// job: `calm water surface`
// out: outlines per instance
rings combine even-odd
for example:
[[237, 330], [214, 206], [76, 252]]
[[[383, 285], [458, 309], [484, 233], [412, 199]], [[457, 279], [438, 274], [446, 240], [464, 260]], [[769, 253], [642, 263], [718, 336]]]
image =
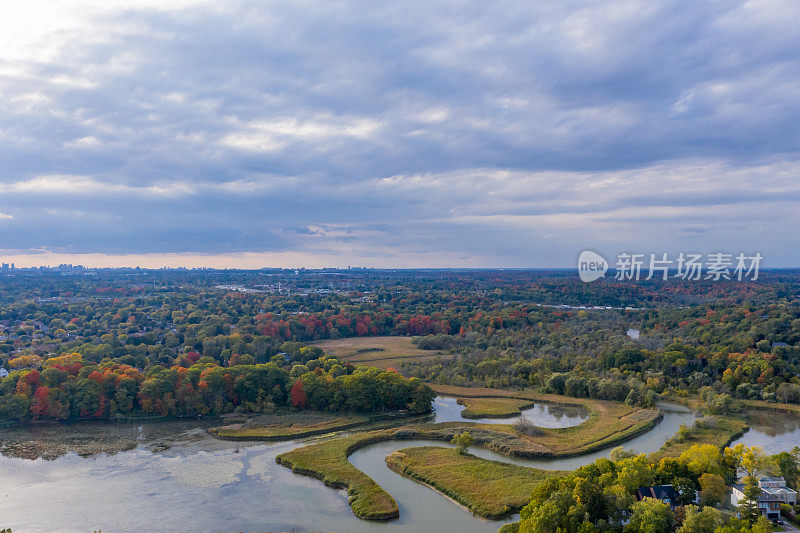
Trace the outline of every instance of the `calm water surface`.
[[796, 446], [800, 446], [800, 419], [780, 412], [770, 411], [755, 411], [748, 418], [750, 428], [744, 435], [732, 443], [731, 446], [742, 443], [748, 446], [761, 446], [767, 454], [776, 454], [783, 451], [788, 451]]
[[[275, 457], [305, 443], [254, 444], [232, 443], [209, 438], [201, 429], [185, 433], [187, 438], [166, 451], [155, 453], [144, 447], [112, 455], [101, 454], [84, 459], [72, 453], [51, 461], [0, 457], [0, 527], [10, 527], [19, 532], [88, 531], [101, 528], [105, 531], [275, 531], [402, 532], [496, 532], [501, 522], [478, 519], [454, 502], [436, 492], [390, 471], [385, 465], [385, 456], [398, 449], [420, 445], [447, 445], [437, 441], [402, 441], [378, 443], [355, 452], [350, 460], [394, 496], [400, 508], [401, 519], [385, 523], [361, 521], [351, 513], [345, 492], [327, 488], [319, 481], [294, 474], [275, 463]], [[656, 451], [683, 423], [692, 424], [696, 415], [683, 408], [666, 404], [664, 420], [653, 430], [628, 442], [624, 447], [644, 452]], [[545, 461], [510, 458], [481, 448], [470, 450], [481, 457], [549, 469], [572, 469], [607, 455], [608, 450], [580, 457]]]
[[[559, 428], [576, 426], [588, 419], [588, 413], [586, 409], [580, 406], [566, 406], [542, 403], [521, 411], [521, 415], [532, 421], [535, 425], [547, 428]], [[439, 396], [435, 398], [433, 405], [435, 412], [435, 423], [465, 421], [480, 423], [499, 424], [506, 424], [516, 422], [521, 416], [502, 418], [485, 418], [475, 419], [462, 417], [461, 414], [466, 407], [458, 404], [456, 398]]]

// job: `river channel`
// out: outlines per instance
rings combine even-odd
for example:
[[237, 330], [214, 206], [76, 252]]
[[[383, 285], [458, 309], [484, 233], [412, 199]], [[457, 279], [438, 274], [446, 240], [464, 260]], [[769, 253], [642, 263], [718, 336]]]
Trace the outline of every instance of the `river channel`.
[[[352, 515], [345, 492], [326, 487], [317, 480], [297, 475], [275, 463], [275, 457], [305, 443], [252, 444], [221, 441], [209, 437], [202, 428], [184, 431], [171, 448], [155, 453], [146, 445], [112, 455], [98, 454], [86, 458], [70, 453], [53, 460], [0, 457], [0, 527], [11, 527], [16, 532], [73, 531], [235, 531], [444, 532], [495, 532], [502, 522], [479, 519], [439, 493], [388, 470], [383, 459], [397, 449], [420, 445], [447, 446], [443, 442], [422, 440], [381, 442], [363, 448], [351, 455], [351, 461], [394, 496], [400, 508], [400, 519], [388, 522], [365, 522]], [[624, 448], [647, 452], [655, 451], [685, 423], [691, 426], [696, 415], [681, 406], [662, 404], [663, 420], [650, 431], [627, 442]], [[547, 469], [573, 469], [608, 454], [608, 450], [577, 457], [552, 460], [530, 460], [508, 457], [478, 447], [470, 450], [481, 457]], [[524, 414], [540, 424], [579, 424], [585, 414], [556, 406], [536, 406]], [[438, 417], [453, 418], [454, 401], [437, 398]], [[489, 423], [508, 423], [508, 419], [488, 419]]]

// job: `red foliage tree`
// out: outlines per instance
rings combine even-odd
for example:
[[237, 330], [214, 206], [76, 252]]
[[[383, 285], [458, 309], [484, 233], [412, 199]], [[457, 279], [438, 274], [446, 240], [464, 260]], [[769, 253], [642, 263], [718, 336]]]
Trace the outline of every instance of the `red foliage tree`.
[[297, 380], [293, 386], [290, 392], [291, 406], [299, 408], [307, 408], [307, 398], [301, 381]]

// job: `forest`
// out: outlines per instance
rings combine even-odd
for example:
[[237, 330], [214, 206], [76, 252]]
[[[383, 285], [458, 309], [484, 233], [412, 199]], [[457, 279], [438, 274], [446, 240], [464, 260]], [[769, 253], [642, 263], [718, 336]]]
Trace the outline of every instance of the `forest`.
[[[424, 410], [431, 397], [422, 382], [506, 388], [530, 387], [545, 392], [651, 406], [662, 395], [703, 394], [713, 411], [733, 408], [737, 399], [800, 403], [800, 275], [793, 271], [766, 271], [757, 282], [660, 281], [583, 283], [561, 271], [145, 271], [125, 269], [101, 271], [95, 279], [34, 271], [6, 275], [0, 301], [0, 363], [9, 373], [0, 383], [0, 414], [13, 420], [108, 418], [133, 415], [192, 416], [233, 412], [259, 412], [277, 405], [355, 411]], [[375, 335], [410, 335], [418, 347], [444, 355], [406, 361], [392, 372], [356, 368], [328, 356], [308, 343], [316, 340]]]

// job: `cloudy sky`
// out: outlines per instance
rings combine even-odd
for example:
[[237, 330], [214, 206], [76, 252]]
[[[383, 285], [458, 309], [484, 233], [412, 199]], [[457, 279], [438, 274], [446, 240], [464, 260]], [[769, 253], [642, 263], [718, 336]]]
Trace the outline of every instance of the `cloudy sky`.
[[0, 258], [26, 264], [269, 266], [528, 267], [572, 266], [580, 250], [663, 252], [761, 251], [770, 266], [800, 266], [800, 2], [793, 0], [711, 1], [643, 0], [447, 2], [143, 0], [131, 1], [30, 0], [0, 3]]

